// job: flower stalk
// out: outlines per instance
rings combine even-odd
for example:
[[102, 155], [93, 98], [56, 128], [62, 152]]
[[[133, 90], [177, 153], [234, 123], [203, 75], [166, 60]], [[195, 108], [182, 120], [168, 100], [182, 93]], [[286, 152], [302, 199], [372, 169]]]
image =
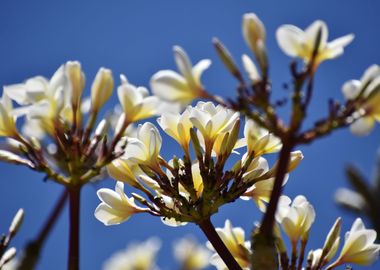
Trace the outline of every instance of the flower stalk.
[[79, 248], [80, 226], [80, 197], [81, 187], [79, 186], [69, 187], [68, 193], [69, 191], [69, 214], [70, 222], [69, 220], [70, 225], [69, 232], [69, 249], [68, 266], [68, 270], [79, 270], [79, 254], [80, 246]]
[[242, 269], [230, 252], [219, 236], [214, 227], [210, 219], [208, 218], [198, 223], [198, 225], [211, 243], [228, 268], [228, 269], [233, 270], [242, 270]]

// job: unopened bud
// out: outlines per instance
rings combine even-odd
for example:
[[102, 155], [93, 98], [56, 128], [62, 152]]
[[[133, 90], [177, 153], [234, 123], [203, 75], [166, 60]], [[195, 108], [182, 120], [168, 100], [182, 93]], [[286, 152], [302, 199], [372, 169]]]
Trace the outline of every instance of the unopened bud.
[[11, 235], [15, 235], [19, 229], [23, 221], [24, 213], [24, 211], [21, 207], [17, 212], [13, 219], [11, 224], [9, 228], [9, 232]]
[[95, 130], [95, 136], [103, 137], [107, 132], [110, 126], [110, 124], [108, 120], [107, 119], [103, 119], [98, 125]]
[[257, 55], [257, 47], [258, 41], [262, 41], [264, 42], [266, 38], [266, 35], [265, 28], [261, 20], [253, 13], [248, 13], [243, 15], [243, 22], [242, 26], [243, 36], [247, 44], [253, 52]]
[[82, 71], [81, 70], [81, 65], [79, 62], [75, 61], [68, 61], [65, 66], [66, 72], [66, 74], [70, 82], [71, 86], [71, 100], [73, 107], [74, 107], [78, 108], [83, 90], [84, 88], [85, 81], [85, 77]]
[[252, 81], [250, 82], [254, 83], [261, 80], [261, 78], [259, 74], [256, 66], [249, 56], [244, 54], [242, 57], [242, 61], [244, 68], [248, 75], [248, 78]]
[[114, 85], [114, 82], [111, 70], [104, 68], [100, 68], [93, 82], [91, 90], [91, 104], [92, 110], [97, 111], [100, 109], [109, 98], [111, 96]]
[[0, 260], [0, 268], [14, 258], [16, 254], [16, 248], [13, 247], [9, 249], [5, 252]]
[[220, 59], [221, 59], [223, 63], [233, 76], [237, 78], [240, 81], [242, 81], [242, 77], [240, 72], [236, 65], [236, 64], [232, 56], [226, 47], [216, 38], [214, 38], [213, 41], [214, 46]]

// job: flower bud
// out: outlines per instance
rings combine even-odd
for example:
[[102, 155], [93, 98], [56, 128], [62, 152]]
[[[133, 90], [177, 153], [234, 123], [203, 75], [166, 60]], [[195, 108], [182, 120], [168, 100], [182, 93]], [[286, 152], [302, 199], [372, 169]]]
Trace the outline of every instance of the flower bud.
[[236, 64], [232, 56], [225, 46], [216, 38], [214, 38], [213, 41], [214, 46], [220, 59], [221, 59], [223, 63], [234, 77], [238, 79], [240, 81], [242, 81], [242, 77], [240, 72], [236, 65]]
[[114, 82], [111, 70], [103, 68], [100, 68], [93, 82], [91, 89], [91, 107], [93, 111], [98, 111], [104, 104], [109, 98], [112, 93]]
[[243, 16], [243, 23], [242, 27], [243, 33], [244, 38], [247, 44], [253, 52], [257, 55], [258, 53], [258, 42], [260, 41], [264, 42], [266, 38], [266, 34], [264, 25], [263, 24], [259, 18], [253, 13], [248, 13]]
[[0, 268], [14, 258], [16, 254], [16, 248], [12, 247], [13, 248], [8, 249], [3, 255], [0, 260]]
[[9, 232], [11, 235], [15, 235], [17, 232], [23, 221], [24, 213], [24, 211], [21, 207], [17, 212], [13, 219], [11, 224], [9, 228]]
[[66, 74], [71, 84], [71, 100], [73, 107], [74, 107], [78, 108], [83, 90], [85, 82], [85, 77], [82, 71], [81, 70], [81, 65], [79, 62], [75, 61], [68, 61], [65, 66], [66, 70]]

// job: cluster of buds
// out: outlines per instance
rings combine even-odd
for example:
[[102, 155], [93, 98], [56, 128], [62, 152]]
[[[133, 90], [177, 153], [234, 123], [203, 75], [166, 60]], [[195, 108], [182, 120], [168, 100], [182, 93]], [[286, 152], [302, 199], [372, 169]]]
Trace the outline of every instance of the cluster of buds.
[[0, 239], [0, 269], [1, 269], [13, 259], [16, 255], [16, 248], [12, 247], [9, 248], [10, 243], [11, 241], [17, 233], [22, 223], [24, 215], [24, 213], [23, 209], [19, 209], [14, 217], [8, 230], [7, 234], [2, 235]]
[[[102, 202], [95, 211], [95, 216], [106, 225], [117, 224], [128, 219], [132, 213], [145, 212], [162, 217], [164, 222], [170, 225], [181, 225], [187, 222], [199, 224], [208, 219], [223, 205], [234, 201], [241, 196], [254, 198], [260, 207], [265, 208], [264, 202], [268, 202], [276, 168], [276, 164], [269, 168], [268, 163], [262, 155], [278, 151], [282, 143], [274, 136], [256, 125], [250, 120], [246, 121], [244, 130], [245, 137], [239, 139], [240, 120], [239, 114], [220, 105], [216, 106], [211, 102], [200, 102], [194, 107], [189, 107], [181, 114], [164, 114], [157, 120], [163, 130], [181, 146], [184, 153], [182, 160], [174, 156], [172, 160], [166, 161], [160, 154], [162, 139], [158, 129], [150, 122], [138, 126], [136, 138], [128, 138], [124, 155], [115, 160], [107, 167], [110, 175], [118, 181], [115, 191], [108, 189], [102, 189], [98, 191], [98, 195]], [[226, 168], [227, 162], [233, 153], [244, 146], [247, 150], [230, 168]], [[292, 152], [292, 158], [287, 171], [295, 168], [303, 157], [300, 151]], [[132, 193], [130, 199], [123, 191], [123, 183], [127, 183], [144, 194]], [[143, 207], [136, 205], [135, 200], [139, 202]], [[190, 143], [194, 151], [190, 151]]]

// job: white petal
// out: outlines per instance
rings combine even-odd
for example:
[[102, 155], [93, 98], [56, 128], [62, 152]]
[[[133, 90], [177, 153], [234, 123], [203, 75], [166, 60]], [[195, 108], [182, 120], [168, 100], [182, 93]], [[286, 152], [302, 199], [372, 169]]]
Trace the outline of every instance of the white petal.
[[361, 90], [361, 82], [357, 80], [350, 80], [343, 84], [342, 89], [343, 94], [346, 99], [348, 100], [352, 100], [356, 98], [359, 94]]
[[370, 117], [363, 117], [355, 121], [350, 125], [350, 129], [353, 134], [360, 136], [365, 136], [369, 134], [372, 130], [374, 128], [375, 120]]
[[277, 29], [276, 35], [277, 41], [281, 49], [288, 55], [294, 57], [299, 56], [299, 53], [301, 49], [301, 45], [304, 41], [304, 33], [302, 30], [295, 26], [291, 25], [284, 25]]

